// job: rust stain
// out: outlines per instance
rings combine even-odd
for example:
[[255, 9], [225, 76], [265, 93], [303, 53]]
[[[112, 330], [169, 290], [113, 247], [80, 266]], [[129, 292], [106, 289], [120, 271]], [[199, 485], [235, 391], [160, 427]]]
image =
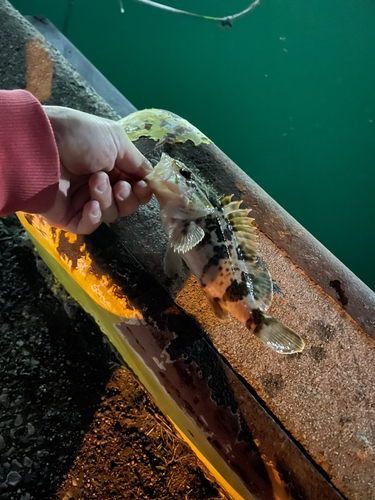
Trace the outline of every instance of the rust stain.
[[347, 305], [349, 301], [349, 300], [346, 296], [345, 292], [340, 281], [336, 279], [337, 280], [331, 280], [329, 284], [331, 288], [332, 288], [337, 292], [338, 300], [344, 309]]
[[18, 211], [17, 215], [21, 222], [32, 236], [48, 251], [61, 266], [80, 286], [95, 302], [108, 311], [123, 318], [142, 319], [142, 313], [133, 307], [130, 303], [128, 298], [112, 280], [109, 276], [93, 263], [90, 255], [86, 248], [83, 237], [50, 227], [41, 215], [33, 215], [31, 219], [29, 215]]
[[31, 93], [42, 103], [50, 98], [52, 89], [53, 63], [51, 58], [41, 39], [36, 38], [28, 41], [25, 47], [26, 77], [26, 90]]
[[281, 479], [280, 475], [272, 461], [269, 461], [265, 455], [262, 455], [262, 459], [265, 466], [272, 485], [273, 490], [274, 494], [275, 500], [292, 500], [292, 497], [289, 491], [287, 484]]

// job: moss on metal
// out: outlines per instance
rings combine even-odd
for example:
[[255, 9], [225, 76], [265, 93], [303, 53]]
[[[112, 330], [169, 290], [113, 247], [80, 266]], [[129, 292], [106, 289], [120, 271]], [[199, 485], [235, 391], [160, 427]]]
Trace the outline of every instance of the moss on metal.
[[133, 142], [141, 137], [148, 137], [160, 142], [179, 142], [184, 143], [190, 140], [197, 146], [201, 144], [209, 144], [212, 142], [201, 132], [192, 125], [186, 120], [176, 116], [166, 111], [155, 109], [145, 109], [131, 114], [119, 121], [122, 126], [129, 137]]

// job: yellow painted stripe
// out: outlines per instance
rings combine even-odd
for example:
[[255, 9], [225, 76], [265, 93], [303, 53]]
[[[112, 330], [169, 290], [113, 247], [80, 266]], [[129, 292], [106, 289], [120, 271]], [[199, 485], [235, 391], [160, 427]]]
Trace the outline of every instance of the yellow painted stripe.
[[[33, 238], [40, 243], [43, 247], [80, 286], [96, 303], [111, 313], [123, 318], [142, 319], [142, 313], [136, 309], [130, 306], [128, 299], [122, 294], [118, 286], [112, 283], [109, 277], [104, 273], [93, 272], [93, 263], [84, 243], [83, 237], [56, 229], [51, 228], [41, 216], [22, 213], [18, 211], [17, 215], [23, 225]], [[76, 256], [73, 263], [72, 256]], [[66, 247], [68, 250], [64, 251]]]

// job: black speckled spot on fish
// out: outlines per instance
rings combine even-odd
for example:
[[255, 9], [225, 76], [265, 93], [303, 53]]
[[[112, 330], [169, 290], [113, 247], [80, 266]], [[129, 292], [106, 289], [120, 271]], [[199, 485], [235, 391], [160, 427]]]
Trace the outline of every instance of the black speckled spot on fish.
[[232, 232], [230, 228], [228, 227], [224, 229], [223, 233], [224, 237], [227, 241], [231, 241], [232, 237]]
[[245, 262], [252, 261], [254, 260], [254, 253], [251, 248], [247, 247], [248, 246], [243, 246], [243, 248], [237, 248], [237, 255], [238, 259]]
[[246, 321], [246, 326], [251, 330], [253, 329], [253, 325], [255, 325], [254, 332], [255, 333], [257, 333], [260, 329], [264, 321], [264, 317], [262, 313], [257, 309], [253, 309], [255, 310], [252, 310], [250, 318]]
[[225, 241], [224, 235], [221, 229], [221, 227], [216, 216], [214, 215], [207, 215], [205, 219], [206, 231], [216, 235], [217, 242], [220, 243]]
[[237, 247], [236, 251], [238, 259], [242, 261], [245, 261], [245, 257], [243, 251], [242, 252], [241, 248]]
[[214, 254], [213, 255], [208, 261], [205, 265], [202, 272], [203, 276], [212, 266], [219, 267], [219, 263], [223, 260], [229, 258], [229, 255], [228, 250], [225, 244], [221, 244], [223, 245], [216, 245], [213, 249]]
[[236, 302], [241, 300], [243, 299], [248, 295], [249, 291], [247, 283], [245, 281], [241, 281], [240, 283], [236, 280], [234, 280], [227, 288], [223, 297], [224, 301], [232, 302]]
[[199, 244], [198, 243], [198, 248], [202, 248], [207, 245], [212, 243], [212, 237], [210, 232], [205, 231], [205, 234], [203, 238]]

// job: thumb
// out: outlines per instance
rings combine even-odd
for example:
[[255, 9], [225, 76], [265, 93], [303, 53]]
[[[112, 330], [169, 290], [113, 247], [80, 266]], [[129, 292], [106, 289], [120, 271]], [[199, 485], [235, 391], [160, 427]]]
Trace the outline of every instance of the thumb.
[[115, 164], [118, 170], [134, 180], [140, 180], [147, 176], [153, 169], [152, 165], [136, 147], [129, 138], [123, 129], [119, 124], [114, 123], [114, 139], [117, 146], [117, 150], [118, 152]]

